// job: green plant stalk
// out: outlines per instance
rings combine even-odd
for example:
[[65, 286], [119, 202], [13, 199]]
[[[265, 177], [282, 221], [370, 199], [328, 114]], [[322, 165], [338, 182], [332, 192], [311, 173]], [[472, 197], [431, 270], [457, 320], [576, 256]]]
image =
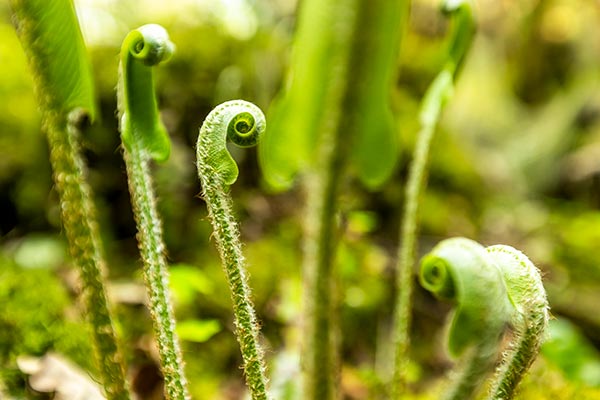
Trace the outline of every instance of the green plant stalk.
[[265, 119], [260, 109], [252, 104], [241, 100], [236, 100], [220, 104], [209, 114], [201, 127], [197, 145], [197, 168], [202, 187], [202, 195], [207, 205], [209, 218], [213, 227], [216, 244], [231, 292], [237, 338], [242, 355], [247, 384], [253, 400], [262, 400], [268, 398], [266, 387], [267, 382], [264, 356], [259, 341], [259, 326], [250, 294], [244, 256], [242, 252], [238, 225], [233, 215], [231, 199], [228, 186], [234, 183], [238, 175], [238, 168], [225, 147], [227, 138], [244, 147], [255, 145], [265, 128]]
[[144, 277], [148, 292], [149, 306], [158, 347], [162, 372], [164, 377], [166, 398], [170, 400], [181, 400], [190, 398], [184, 373], [182, 356], [176, 330], [173, 308], [171, 304], [168, 282], [168, 272], [160, 218], [158, 214], [149, 164], [152, 159], [163, 161], [169, 156], [170, 143], [166, 132], [158, 116], [153, 81], [152, 66], [169, 59], [175, 48], [169, 40], [167, 32], [159, 25], [144, 25], [128, 34], [122, 45], [118, 94], [121, 136], [134, 217], [138, 229], [137, 240], [144, 267]]
[[142, 149], [133, 144], [130, 150], [124, 150], [124, 154], [134, 215], [138, 229], [137, 237], [144, 267], [144, 277], [148, 290], [149, 306], [151, 313], [165, 384], [166, 399], [190, 399], [184, 374], [182, 357], [177, 336], [173, 309], [171, 304], [168, 286], [168, 267], [165, 258], [166, 251], [162, 238], [161, 222], [156, 209], [156, 201], [149, 169], [149, 155]]
[[399, 398], [400, 394], [405, 391], [409, 359], [410, 331], [412, 324], [413, 268], [415, 261], [418, 207], [421, 194], [426, 184], [426, 168], [429, 156], [429, 151], [441, 109], [441, 92], [451, 89], [452, 84], [447, 73], [443, 73], [438, 76], [429, 93], [436, 93], [431, 96], [440, 101], [433, 103], [434, 107], [424, 112], [428, 117], [422, 119], [422, 126], [417, 136], [417, 141], [412, 162], [410, 168], [405, 197], [406, 201], [403, 212], [400, 236], [401, 240], [398, 254], [397, 275], [396, 287], [398, 288], [395, 309], [396, 311], [393, 330], [395, 347], [394, 366], [394, 373], [392, 385], [392, 398]]
[[117, 338], [113, 325], [104, 283], [104, 275], [105, 265], [90, 187], [85, 180], [85, 166], [80, 155], [79, 137], [80, 133], [75, 123], [66, 121], [62, 116], [46, 116], [45, 127], [50, 147], [50, 159], [53, 170], [54, 179], [61, 203], [61, 215], [71, 254], [75, 262], [79, 266], [83, 284], [82, 293], [93, 335], [97, 361], [99, 365], [105, 392], [108, 399], [130, 399], [125, 375], [123, 359], [119, 350]]
[[338, 233], [336, 221], [337, 197], [347, 164], [351, 164], [352, 171], [369, 189], [379, 186], [392, 174], [397, 158], [397, 133], [390, 105], [390, 95], [397, 69], [397, 57], [404, 21], [408, 13], [408, 1], [360, 0], [327, 1], [307, 0], [301, 4], [292, 55], [292, 72], [288, 74], [286, 88], [273, 104], [269, 118], [270, 127], [259, 147], [259, 158], [266, 182], [276, 189], [286, 189], [291, 186], [297, 174], [301, 173], [307, 193], [303, 259], [304, 311], [302, 360], [304, 399], [328, 399], [337, 397], [338, 329], [334, 316], [337, 305], [336, 294], [335, 252]]
[[53, 175], [60, 201], [63, 224], [73, 259], [80, 270], [83, 283], [82, 296], [92, 330], [96, 358], [106, 396], [110, 400], [125, 400], [130, 398], [127, 385], [124, 366], [111, 316], [104, 283], [105, 262], [97, 224], [91, 190], [85, 179], [86, 171], [80, 148], [81, 128], [88, 116], [95, 116], [91, 70], [72, 3], [66, 0], [47, 1], [22, 1], [12, 0], [11, 4], [14, 22], [34, 74], [36, 93], [42, 110], [43, 128], [48, 138]]
[[494, 379], [488, 399], [493, 400], [509, 400], [514, 397], [516, 389], [522, 378], [533, 362], [538, 353], [548, 325], [549, 315], [549, 307], [548, 302], [539, 271], [524, 254], [509, 246], [497, 245], [486, 248], [488, 252], [502, 269], [509, 294], [515, 306], [516, 310], [512, 323], [514, 328], [513, 338], [508, 349], [503, 355], [503, 359]]
[[338, 4], [331, 31], [335, 33], [336, 52], [332, 55], [330, 68], [338, 73], [330, 78], [326, 91], [323, 95], [321, 112], [327, 116], [318, 122], [317, 129], [319, 133], [312, 165], [306, 171], [304, 181], [307, 195], [306, 200], [302, 269], [303, 273], [303, 293], [304, 313], [302, 354], [303, 386], [302, 398], [313, 400], [333, 400], [339, 397], [339, 325], [336, 318], [338, 303], [335, 258], [338, 235], [337, 214], [338, 196], [346, 167], [350, 142], [344, 139], [348, 130], [344, 116], [344, 106], [350, 104], [348, 79], [352, 66], [351, 61], [352, 47], [351, 34], [357, 19], [357, 4], [347, 1]]
[[[309, 61], [319, 60], [312, 76], [317, 79], [317, 90], [307, 92], [301, 82], [310, 75], [292, 74], [296, 86], [290, 88], [288, 104], [303, 104], [306, 110], [313, 109], [314, 113], [291, 112], [288, 118], [309, 119], [303, 124], [313, 124], [301, 135], [313, 135], [307, 139], [310, 162], [304, 177], [307, 195], [303, 258], [305, 320], [303, 338], [303, 399], [333, 399], [338, 397], [339, 341], [339, 325], [336, 317], [339, 305], [335, 263], [337, 240], [339, 235], [337, 221], [338, 197], [349, 159], [359, 180], [372, 189], [379, 185], [391, 174], [397, 157], [396, 132], [389, 105], [390, 90], [395, 72], [395, 62], [408, 1], [370, 2], [360, 0], [348, 0], [341, 2], [324, 4], [309, 1], [301, 11], [298, 47]], [[316, 29], [324, 31], [316, 42], [302, 41]], [[299, 125], [285, 124], [285, 129], [299, 130]]]
[[335, 316], [336, 301], [335, 258], [338, 230], [336, 222], [337, 200], [344, 165], [344, 156], [339, 145], [342, 136], [337, 133], [330, 143], [321, 143], [320, 171], [310, 171], [305, 178], [307, 190], [305, 236], [303, 251], [304, 297], [305, 317], [303, 354], [304, 383], [303, 399], [335, 399], [337, 390], [338, 344], [338, 326]]
[[542, 333], [545, 327], [543, 321], [523, 321], [523, 326], [518, 326], [514, 333], [515, 338], [511, 343], [509, 348], [503, 356], [504, 360], [498, 371], [497, 376], [493, 382], [488, 399], [499, 400], [509, 400], [514, 398], [517, 387], [539, 352], [541, 341]]
[[413, 269], [417, 244], [417, 220], [419, 212], [419, 199], [426, 185], [426, 172], [431, 144], [444, 106], [452, 95], [457, 74], [473, 39], [475, 28], [470, 6], [467, 2], [454, 2], [451, 9], [445, 8], [446, 12], [458, 14], [455, 31], [450, 44], [449, 59], [442, 70], [429, 87], [422, 102], [420, 116], [421, 128], [418, 134], [405, 193], [405, 202], [400, 230], [400, 244], [398, 252], [396, 269], [397, 273], [396, 287], [397, 291], [393, 330], [393, 340], [395, 344], [394, 364], [392, 382], [392, 398], [398, 398], [406, 389], [410, 342], [410, 332], [412, 324]]
[[485, 343], [469, 350], [458, 367], [458, 371], [450, 376], [451, 384], [443, 393], [442, 400], [464, 400], [472, 398], [482, 384], [482, 382], [486, 376], [493, 368], [496, 355], [496, 348], [487, 346]]

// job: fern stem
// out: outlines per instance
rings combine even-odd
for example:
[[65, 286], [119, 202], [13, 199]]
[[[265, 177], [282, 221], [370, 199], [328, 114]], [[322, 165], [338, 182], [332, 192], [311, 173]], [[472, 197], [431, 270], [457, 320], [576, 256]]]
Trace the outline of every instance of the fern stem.
[[451, 376], [451, 386], [443, 393], [442, 400], [467, 400], [473, 398], [478, 389], [483, 382], [483, 380], [493, 367], [496, 356], [496, 348], [484, 345], [471, 348], [464, 357], [462, 364], [455, 376]]
[[399, 398], [400, 394], [405, 391], [409, 359], [410, 333], [412, 322], [411, 312], [412, 308], [412, 298], [414, 289], [413, 276], [413, 268], [415, 261], [417, 226], [417, 218], [419, 210], [419, 199], [426, 184], [425, 172], [431, 143], [435, 130], [435, 124], [428, 124], [423, 126], [417, 137], [417, 143], [415, 148], [414, 157], [410, 167], [408, 181], [406, 186], [405, 205], [403, 212], [400, 237], [401, 243], [397, 257], [398, 263], [396, 267], [397, 275], [397, 294], [395, 310], [394, 333], [395, 353], [392, 398]]
[[393, 331], [395, 347], [394, 366], [392, 381], [392, 398], [398, 398], [406, 389], [412, 319], [413, 272], [417, 242], [419, 199], [426, 185], [426, 173], [431, 144], [442, 111], [454, 88], [454, 81], [474, 37], [475, 25], [469, 0], [460, 0], [456, 1], [444, 0], [442, 9], [446, 12], [455, 15], [456, 24], [450, 44], [448, 59], [443, 68], [428, 88], [421, 105], [420, 118], [421, 128], [418, 134], [405, 193], [405, 203], [400, 231], [400, 242], [396, 268], [397, 276], [396, 285], [397, 293]]
[[91, 328], [96, 360], [106, 396], [110, 400], [125, 400], [130, 398], [126, 381], [124, 364], [111, 316], [104, 283], [106, 266], [96, 218], [92, 192], [86, 180], [86, 170], [80, 147], [80, 130], [86, 117], [93, 119], [95, 112], [91, 68], [73, 5], [71, 0], [57, 0], [50, 2], [42, 0], [10, 0], [15, 27], [23, 46], [33, 73], [37, 98], [42, 113], [43, 127], [48, 139], [53, 177], [60, 200], [61, 216], [71, 255], [83, 282], [81, 294]]
[[239, 240], [239, 231], [232, 212], [232, 206], [230, 197], [225, 191], [216, 189], [217, 180], [205, 175], [206, 170], [200, 166], [203, 176], [207, 177], [202, 180], [203, 197], [206, 202], [214, 232], [214, 237], [222, 259], [227, 279], [231, 290], [237, 335], [244, 363], [244, 368], [248, 385], [252, 394], [252, 399], [267, 399], [265, 369], [262, 352], [258, 339], [258, 323], [250, 297], [250, 291], [247, 281], [247, 274]]
[[539, 271], [525, 255], [512, 247], [501, 245], [487, 247], [488, 253], [493, 257], [503, 273], [508, 290], [516, 309], [512, 324], [514, 328], [513, 339], [504, 355], [503, 360], [495, 376], [488, 399], [493, 400], [511, 400], [514, 396], [518, 385], [537, 355], [547, 327], [549, 318], [549, 306]]
[[[214, 109], [206, 119], [200, 131], [197, 146], [197, 168], [202, 187], [202, 194], [207, 206], [209, 218], [213, 227], [215, 241], [231, 292], [237, 339], [240, 346], [247, 383], [253, 400], [268, 400], [266, 371], [263, 352], [259, 343], [259, 325], [251, 298], [251, 292], [249, 287], [245, 262], [241, 247], [239, 228], [232, 211], [232, 202], [227, 187], [237, 179], [237, 167], [225, 149], [226, 136], [233, 140], [231, 132], [241, 138], [252, 139], [252, 143], [243, 140], [243, 146], [253, 145], [264, 128], [264, 117], [258, 108], [250, 103], [239, 101], [232, 101], [223, 104]], [[248, 115], [252, 115], [252, 119], [240, 120]], [[243, 127], [244, 132], [237, 132], [238, 127]]]
[[[339, 352], [340, 330], [337, 318], [339, 305], [335, 258], [339, 233], [337, 221], [339, 192], [342, 184], [351, 146], [354, 139], [346, 136], [352, 129], [349, 111], [354, 105], [349, 77], [360, 76], [357, 60], [352, 58], [355, 42], [352, 34], [357, 32], [360, 11], [354, 1], [328, 4], [329, 9], [320, 11], [323, 25], [328, 26], [335, 48], [327, 66], [328, 81], [321, 83], [326, 90], [319, 100], [322, 114], [315, 126], [314, 134], [318, 133], [312, 159], [304, 177], [304, 182], [307, 195], [306, 200], [302, 267], [304, 292], [303, 296], [304, 314], [302, 362], [303, 378], [303, 398], [313, 400], [330, 400], [339, 398]], [[302, 15], [306, 21], [314, 17], [307, 13]], [[314, 2], [313, 7], [326, 7]]]
[[157, 212], [152, 180], [149, 170], [149, 156], [135, 141], [124, 151], [124, 155], [134, 216], [138, 229], [137, 237], [140, 252], [144, 266], [144, 278], [146, 282], [149, 300], [149, 305], [161, 363], [161, 368], [165, 383], [165, 392], [167, 399], [178, 400], [189, 399], [183, 368], [183, 362], [178, 339], [175, 330], [175, 322], [173, 308], [171, 304], [168, 283], [168, 270], [165, 255], [166, 250], [162, 238], [161, 221]]
[[498, 371], [488, 398], [491, 400], [508, 400], [513, 399], [518, 385], [538, 354], [541, 342], [540, 337], [545, 327], [546, 322], [538, 319], [537, 321], [523, 321], [526, 326], [524, 332], [520, 327], [514, 334], [516, 339], [504, 356], [506, 361], [501, 365]]
[[137, 240], [144, 267], [144, 273], [154, 331], [158, 346], [161, 368], [164, 378], [166, 399], [171, 400], [181, 400], [190, 398], [188, 393], [179, 341], [175, 331], [175, 319], [170, 297], [168, 281], [168, 267], [166, 262], [161, 223], [157, 210], [149, 163], [151, 159], [163, 161], [169, 157], [170, 143], [168, 135], [160, 120], [154, 91], [152, 67], [169, 59], [174, 51], [174, 45], [170, 42], [167, 31], [159, 25], [148, 24], [131, 31], [124, 39], [121, 50], [121, 62], [119, 68], [118, 100], [121, 136], [128, 179], [128, 183], [135, 222], [137, 226]]
[[342, 130], [338, 129], [328, 143], [322, 143], [319, 155], [318, 171], [314, 170], [308, 173], [305, 179], [307, 191], [306, 213], [303, 270], [304, 276], [305, 336], [304, 351], [304, 399], [336, 399], [337, 385], [337, 354], [338, 346], [337, 339], [338, 329], [334, 312], [336, 307], [335, 252], [338, 233], [336, 221], [337, 198], [342, 175], [344, 155], [339, 146]]
[[48, 138], [53, 175], [60, 200], [62, 220], [73, 259], [80, 269], [81, 277], [83, 282], [82, 295], [85, 306], [88, 313], [87, 317], [91, 325], [97, 362], [100, 367], [102, 381], [107, 398], [111, 400], [125, 400], [130, 398], [124, 372], [123, 359], [120, 353], [104, 286], [105, 264], [95, 213], [91, 190], [85, 179], [86, 169], [80, 154], [79, 137], [80, 133], [75, 121], [69, 121], [60, 115], [48, 113], [45, 118], [45, 128]]
[[419, 211], [419, 199], [426, 185], [426, 172], [431, 144], [444, 102], [452, 89], [452, 72], [443, 70], [433, 81], [424, 98], [420, 116], [421, 124], [421, 129], [418, 134], [405, 193], [405, 201], [400, 232], [400, 245], [396, 264], [397, 278], [396, 284], [397, 292], [393, 332], [395, 345], [394, 372], [392, 386], [392, 398], [397, 398], [406, 390], [407, 372], [409, 360], [410, 332], [412, 321], [411, 311], [412, 307], [412, 297], [414, 289], [413, 276], [417, 238], [417, 222]]

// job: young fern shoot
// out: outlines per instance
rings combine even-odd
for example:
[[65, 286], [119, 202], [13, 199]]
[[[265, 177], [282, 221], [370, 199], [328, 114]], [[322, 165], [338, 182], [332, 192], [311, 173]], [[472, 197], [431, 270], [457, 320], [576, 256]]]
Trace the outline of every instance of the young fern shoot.
[[493, 381], [489, 396], [489, 400], [509, 400], [513, 398], [517, 387], [522, 378], [533, 362], [539, 351], [549, 319], [549, 306], [539, 271], [523, 253], [509, 246], [497, 245], [486, 248], [488, 252], [502, 271], [510, 298], [515, 308], [512, 320], [512, 324], [514, 331], [512, 340], [508, 350], [504, 353], [502, 362]]
[[501, 339], [506, 327], [511, 319], [513, 308], [508, 296], [501, 272], [483, 246], [471, 240], [463, 238], [453, 238], [441, 242], [428, 254], [422, 260], [420, 274], [421, 285], [440, 299], [456, 302], [456, 306], [448, 333], [448, 349], [451, 356], [462, 357], [460, 370], [453, 378], [452, 386], [443, 394], [443, 400], [463, 400], [473, 398], [483, 379], [491, 370], [497, 357]]
[[175, 49], [167, 33], [161, 26], [150, 24], [129, 32], [122, 45], [118, 93], [121, 135], [134, 216], [138, 229], [137, 237], [144, 268], [144, 277], [147, 287], [151, 314], [160, 357], [161, 369], [164, 377], [166, 398], [170, 400], [181, 400], [190, 398], [187, 388], [179, 342], [175, 330], [175, 321], [168, 288], [168, 273], [160, 219], [156, 207], [156, 201], [149, 166], [150, 160], [163, 161], [168, 158], [170, 150], [169, 138], [159, 118], [154, 90], [152, 66], [169, 59]]
[[234, 100], [223, 103], [212, 110], [206, 118], [200, 130], [197, 145], [197, 168], [202, 187], [202, 195], [207, 205], [209, 217], [213, 227], [216, 244], [231, 292], [237, 338], [241, 351], [247, 383], [252, 400], [263, 400], [268, 398], [266, 387], [267, 382], [263, 352], [259, 343], [259, 326], [250, 295], [244, 257], [242, 253], [239, 230], [232, 211], [232, 203], [229, 193], [229, 187], [238, 179], [238, 167], [226, 148], [227, 138], [240, 147], [248, 147], [257, 144], [260, 136], [264, 132], [266, 125], [265, 118], [261, 110], [253, 104], [242, 100]]
[[430, 85], [422, 101], [420, 116], [421, 129], [417, 136], [417, 140], [407, 182], [400, 234], [400, 244], [397, 259], [397, 293], [393, 332], [393, 339], [395, 344], [394, 367], [392, 387], [393, 398], [398, 398], [405, 389], [409, 353], [413, 283], [413, 269], [417, 244], [417, 223], [419, 198], [426, 184], [426, 171], [432, 139], [444, 106], [452, 95], [457, 74], [472, 41], [475, 31], [475, 26], [470, 3], [466, 0], [453, 1], [447, 0], [444, 5], [444, 11], [455, 17], [455, 28], [450, 42], [449, 57], [442, 70]]
[[82, 296], [92, 332], [96, 359], [99, 366], [100, 380], [108, 400], [126, 400], [130, 398], [125, 376], [123, 358], [120, 352], [104, 284], [105, 262], [91, 189], [86, 180], [86, 167], [81, 153], [80, 142], [81, 131], [87, 118], [93, 119], [95, 111], [91, 69], [73, 5], [70, 0], [11, 0], [10, 4], [13, 12], [13, 20], [33, 72], [37, 95], [42, 113], [43, 127], [48, 139], [53, 176], [60, 201], [61, 217], [74, 263], [79, 267], [82, 281]]
[[524, 254], [509, 246], [498, 245], [485, 248], [473, 241], [461, 237], [443, 241], [424, 257], [421, 266], [421, 284], [439, 298], [456, 302], [457, 306], [450, 326], [448, 347], [451, 355], [465, 354], [466, 365], [450, 390], [445, 393], [445, 399], [468, 399], [473, 397], [481, 381], [496, 361], [500, 342], [509, 324], [513, 329], [512, 339], [492, 382], [491, 389], [487, 398], [491, 400], [508, 400], [513, 399], [517, 386], [537, 355], [548, 321], [548, 304], [539, 271]]

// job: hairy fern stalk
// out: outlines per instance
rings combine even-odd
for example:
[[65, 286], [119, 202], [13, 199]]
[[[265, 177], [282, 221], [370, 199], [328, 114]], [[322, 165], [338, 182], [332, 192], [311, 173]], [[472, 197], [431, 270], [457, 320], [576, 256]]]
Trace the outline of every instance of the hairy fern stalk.
[[511, 400], [515, 395], [517, 387], [535, 359], [543, 342], [549, 319], [549, 305], [539, 270], [523, 253], [509, 246], [497, 245], [488, 247], [487, 251], [501, 268], [509, 292], [515, 306], [515, 310], [511, 322], [514, 328], [513, 337], [508, 349], [504, 352], [501, 364], [493, 381], [489, 396], [489, 400]]
[[231, 199], [228, 186], [236, 181], [238, 174], [238, 167], [226, 149], [227, 138], [240, 147], [254, 146], [265, 129], [265, 119], [261, 110], [251, 103], [239, 100], [234, 100], [219, 105], [207, 116], [200, 130], [197, 145], [197, 168], [202, 187], [202, 196], [206, 203], [210, 220], [213, 226], [215, 242], [220, 255], [227, 280], [231, 291], [237, 339], [239, 343], [244, 365], [246, 380], [252, 400], [263, 400], [268, 398], [264, 356], [259, 341], [259, 326], [253, 304], [251, 300], [244, 257], [242, 252], [238, 225], [233, 215]]
[[10, 0], [14, 22], [34, 75], [35, 87], [43, 118], [43, 128], [47, 135], [54, 180], [60, 201], [62, 221], [74, 262], [79, 268], [83, 284], [82, 295], [92, 333], [97, 362], [104, 391], [109, 400], [129, 400], [128, 386], [125, 377], [123, 358], [120, 352], [104, 285], [106, 268], [91, 190], [86, 180], [86, 167], [81, 155], [80, 140], [81, 130], [88, 118], [93, 118], [95, 112], [91, 71], [85, 48], [72, 2], [68, 0], [47, 1], [43, 0]]
[[154, 91], [152, 66], [169, 59], [174, 49], [166, 31], [159, 25], [150, 24], [142, 26], [128, 34], [122, 45], [118, 94], [120, 119], [120, 128], [134, 217], [138, 228], [137, 238], [144, 267], [144, 276], [148, 293], [150, 311], [159, 352], [161, 368], [165, 383], [165, 395], [168, 400], [181, 400], [190, 398], [183, 369], [183, 362], [179, 342], [175, 330], [175, 319], [169, 291], [167, 262], [165, 256], [166, 252], [162, 237], [161, 221], [158, 214], [149, 164], [151, 160], [163, 161], [168, 158], [170, 150], [170, 142], [165, 129], [159, 119]]

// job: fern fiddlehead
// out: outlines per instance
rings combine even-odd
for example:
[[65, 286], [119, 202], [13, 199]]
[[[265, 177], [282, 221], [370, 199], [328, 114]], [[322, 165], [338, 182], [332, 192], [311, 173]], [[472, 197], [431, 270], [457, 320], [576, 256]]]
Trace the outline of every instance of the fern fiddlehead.
[[247, 383], [253, 400], [268, 399], [266, 387], [267, 382], [265, 370], [264, 356], [259, 341], [259, 326], [253, 305], [251, 301], [245, 262], [241, 247], [239, 229], [232, 212], [232, 202], [227, 188], [237, 180], [238, 167], [226, 148], [227, 138], [239, 146], [246, 147], [255, 145], [266, 128], [265, 118], [261, 110], [253, 104], [245, 101], [235, 100], [219, 105], [209, 113], [200, 129], [197, 145], [197, 168], [202, 187], [202, 196], [206, 203], [213, 228], [215, 240], [231, 292], [237, 338], [241, 351]]
[[539, 272], [527, 257], [510, 246], [498, 245], [485, 248], [477, 243], [462, 237], [442, 241], [422, 260], [420, 276], [421, 285], [441, 299], [453, 301], [457, 304], [449, 330], [448, 349], [452, 356], [463, 356], [463, 368], [450, 390], [445, 393], [445, 399], [467, 399], [473, 397], [482, 380], [496, 361], [500, 347], [500, 341], [509, 325], [513, 328], [512, 340], [504, 354], [501, 364], [493, 380], [488, 399], [507, 400], [513, 398], [516, 387], [536, 356], [548, 321], [548, 304]]
[[510, 319], [512, 308], [501, 273], [489, 256], [484, 247], [474, 241], [463, 238], [454, 238], [442, 241], [429, 253], [423, 258], [420, 273], [420, 281], [423, 287], [431, 292], [441, 299], [455, 301], [457, 305], [450, 328], [448, 342], [450, 354], [456, 356], [461, 355], [471, 343], [482, 342], [490, 342], [490, 338], [496, 338]]
[[154, 93], [154, 82], [152, 66], [168, 61], [174, 51], [174, 46], [170, 41], [167, 33], [161, 26], [154, 24], [148, 24], [130, 32], [124, 40], [121, 49], [120, 77], [118, 89], [121, 136], [125, 148], [130, 150], [138, 144], [148, 156], [158, 161], [164, 161], [169, 157], [170, 149], [170, 141], [164, 127], [159, 118], [156, 97]]
[[512, 309], [500, 271], [489, 256], [484, 247], [473, 241], [463, 238], [453, 238], [441, 242], [421, 261], [420, 280], [422, 286], [433, 293], [438, 298], [455, 302], [456, 306], [448, 333], [448, 349], [451, 356], [456, 357], [465, 356], [462, 362], [462, 370], [454, 380], [453, 385], [444, 395], [445, 400], [471, 399], [483, 378], [493, 366], [505, 327], [510, 321]]
[[175, 330], [175, 321], [168, 288], [168, 271], [162, 234], [161, 221], [157, 211], [152, 179], [149, 167], [150, 160], [164, 161], [169, 157], [170, 143], [166, 131], [159, 118], [154, 90], [152, 67], [170, 58], [174, 49], [166, 31], [161, 26], [152, 24], [143, 26], [129, 33], [122, 44], [118, 92], [121, 137], [123, 144], [123, 153], [127, 171], [129, 187], [134, 216], [138, 230], [137, 240], [144, 267], [144, 277], [148, 291], [149, 305], [160, 358], [161, 368], [164, 377], [166, 398], [170, 400], [181, 400], [189, 398], [179, 343]]

